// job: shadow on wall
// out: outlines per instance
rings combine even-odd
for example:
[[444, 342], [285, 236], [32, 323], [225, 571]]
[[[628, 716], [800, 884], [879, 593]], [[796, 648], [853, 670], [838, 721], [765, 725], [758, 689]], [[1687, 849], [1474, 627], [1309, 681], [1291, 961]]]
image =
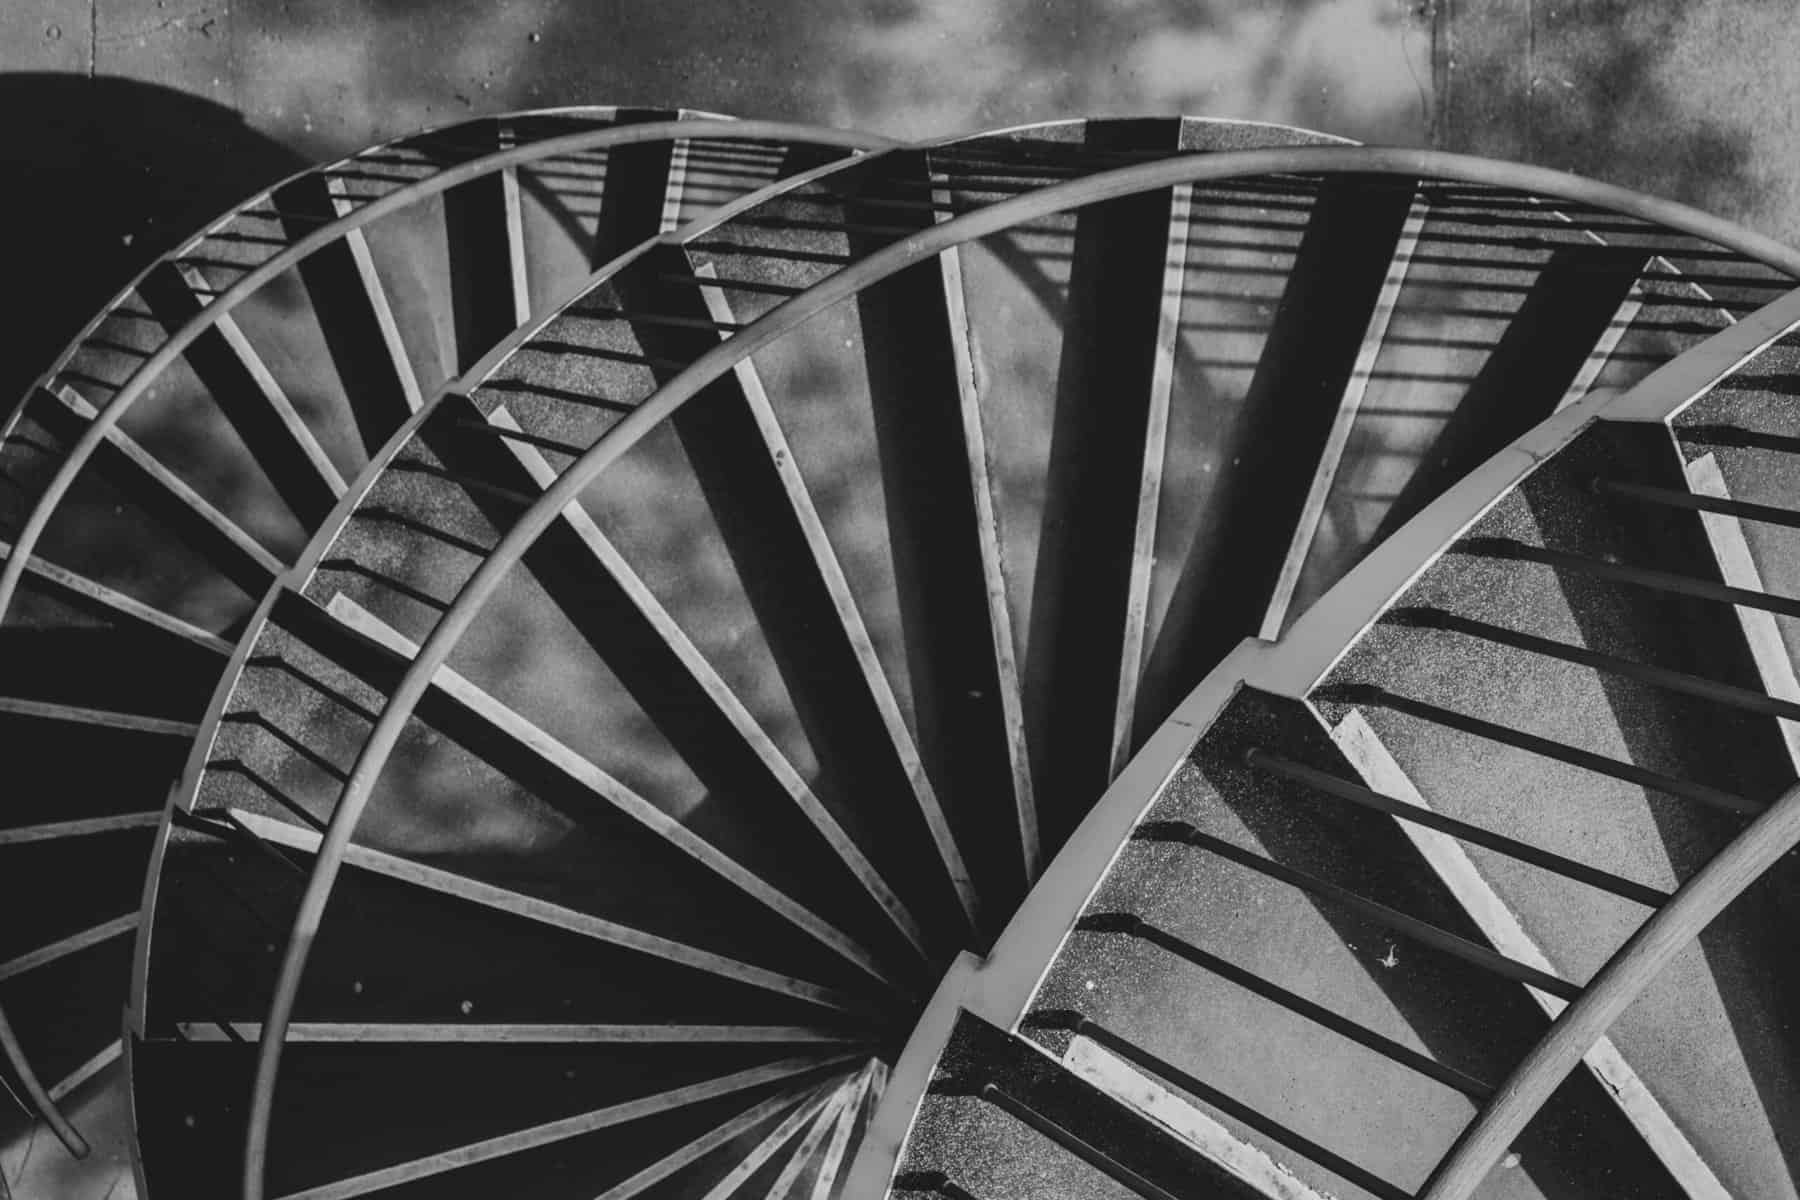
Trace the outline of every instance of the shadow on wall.
[[7, 411], [102, 305], [149, 263], [241, 198], [304, 165], [294, 153], [250, 129], [241, 116], [220, 105], [174, 90], [123, 79], [25, 73], [0, 76], [0, 110], [12, 114], [0, 159], [0, 259], [7, 264], [12, 298], [6, 352], [0, 359], [0, 411]]

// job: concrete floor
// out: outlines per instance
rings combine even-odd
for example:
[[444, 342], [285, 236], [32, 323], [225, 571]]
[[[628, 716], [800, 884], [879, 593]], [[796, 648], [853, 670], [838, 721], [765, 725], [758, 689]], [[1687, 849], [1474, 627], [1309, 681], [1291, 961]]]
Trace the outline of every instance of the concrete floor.
[[[1793, 242], [1800, 234], [1800, 25], [1784, 0], [1037, 0], [812, 0], [635, 4], [596, 0], [13, 0], [0, 7], [0, 98], [10, 113], [0, 155], [0, 251], [38, 297], [15, 316], [0, 388], [13, 395], [145, 257], [241, 195], [293, 168], [408, 131], [488, 112], [568, 103], [677, 103], [741, 115], [849, 125], [898, 136], [926, 136], [1066, 115], [1183, 112], [1291, 122], [1367, 141], [1435, 147], [1546, 164], [1684, 201]], [[81, 1165], [44, 1137], [0, 1149], [0, 1194], [31, 1200], [131, 1195], [116, 1137]], [[90, 1096], [86, 1106], [119, 1128], [117, 1092]]]

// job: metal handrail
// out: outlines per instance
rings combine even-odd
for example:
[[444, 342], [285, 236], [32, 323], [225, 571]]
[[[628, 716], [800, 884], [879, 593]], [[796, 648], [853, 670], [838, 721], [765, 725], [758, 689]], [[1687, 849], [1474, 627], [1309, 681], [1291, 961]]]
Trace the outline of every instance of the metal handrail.
[[[295, 921], [260, 1042], [243, 1171], [245, 1200], [262, 1200], [269, 1123], [284, 1037], [310, 949], [352, 833], [401, 732], [435, 675], [511, 568], [566, 507], [609, 465], [707, 385], [816, 314], [912, 264], [1015, 225], [1142, 191], [1244, 175], [1279, 173], [1372, 173], [1446, 178], [1482, 185], [1533, 191], [1572, 201], [1602, 205], [1740, 250], [1800, 276], [1800, 252], [1690, 209], [1558, 172], [1430, 151], [1311, 147], [1182, 157], [1126, 167], [1014, 197], [903, 238], [781, 304], [702, 356], [604, 434], [523, 514], [474, 573], [422, 645], [363, 746], [329, 826]], [[0, 612], [10, 594], [0, 577]]]
[[1579, 998], [1564, 1011], [1465, 1130], [1428, 1180], [1419, 1200], [1467, 1200], [1579, 1060], [1675, 957], [1722, 911], [1800, 841], [1800, 784], [1795, 785], [1679, 888], [1672, 900], [1641, 925], [1621, 948], [1610, 957]]
[[72, 1155], [84, 1159], [90, 1152], [89, 1145], [67, 1120], [40, 1081], [27, 1060], [3, 1009], [0, 1009], [0, 1051], [13, 1063], [22, 1085], [32, 1106], [51, 1128], [57, 1138]]

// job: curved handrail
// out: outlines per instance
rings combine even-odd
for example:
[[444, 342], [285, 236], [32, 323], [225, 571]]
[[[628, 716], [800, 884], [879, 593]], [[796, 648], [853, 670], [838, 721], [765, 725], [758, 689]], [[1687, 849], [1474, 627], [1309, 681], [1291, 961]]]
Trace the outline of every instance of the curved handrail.
[[35, 503], [0, 574], [0, 620], [7, 613], [31, 555], [58, 506], [88, 458], [113, 427], [187, 347], [268, 282], [348, 232], [483, 175], [545, 157], [658, 140], [704, 138], [786, 140], [864, 150], [894, 145], [888, 140], [821, 127], [766, 121], [688, 121], [650, 123], [585, 131], [537, 141], [463, 163], [385, 195], [309, 233], [246, 274], [222, 292], [138, 366], [122, 388], [97, 412]]
[[[1301, 126], [1275, 121], [1183, 114], [1169, 119], [1188, 124], [1241, 127], [1264, 130], [1275, 130], [1302, 135], [1315, 140], [1313, 144], [1354, 146], [1363, 144], [1352, 139]], [[978, 129], [913, 143], [912, 148], [928, 148], [981, 138], [1007, 137], [1025, 132], [1113, 119], [1106, 117], [1075, 117], [1044, 121], [1025, 122], [994, 128]]]
[[15, 1066], [28, 1098], [41, 1117], [50, 1125], [56, 1137], [75, 1158], [85, 1158], [90, 1152], [89, 1145], [67, 1120], [41, 1083], [27, 1060], [4, 1011], [0, 1009], [0, 1050]]
[[1800, 784], [1794, 785], [1687, 881], [1669, 902], [1643, 923], [1590, 981], [1580, 997], [1568, 1007], [1498, 1089], [1434, 1171], [1419, 1200], [1467, 1200], [1571, 1070], [1625, 1009], [1652, 983], [1661, 970], [1723, 910], [1800, 841]]
[[[907, 266], [1014, 225], [1146, 190], [1248, 175], [1280, 173], [1380, 173], [1432, 177], [1537, 192], [1563, 199], [1608, 207], [1728, 246], [1800, 276], [1800, 252], [1683, 206], [1543, 168], [1524, 167], [1435, 151], [1306, 147], [1181, 157], [1125, 167], [1010, 198], [903, 238], [779, 305], [703, 355], [611, 428], [572, 464], [520, 518], [472, 575], [420, 648], [383, 710], [356, 760], [320, 848], [299, 909], [261, 1035], [246, 1144], [244, 1200], [261, 1200], [274, 1083], [301, 975], [347, 845], [382, 769], [431, 680], [515, 562], [597, 475], [699, 391], [762, 348], [820, 312]], [[5, 580], [0, 578], [0, 605], [6, 601]]]

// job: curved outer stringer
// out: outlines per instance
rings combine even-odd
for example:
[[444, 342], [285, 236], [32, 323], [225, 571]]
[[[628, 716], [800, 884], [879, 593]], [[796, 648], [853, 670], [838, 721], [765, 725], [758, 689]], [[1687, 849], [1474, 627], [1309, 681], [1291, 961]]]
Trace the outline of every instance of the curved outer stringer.
[[898, 1064], [853, 1179], [860, 1194], [1002, 1197], [1034, 1190], [1166, 1197], [1199, 1185], [1259, 1196], [1667, 1195], [1793, 1195], [1795, 1102], [1791, 929], [1800, 828], [1792, 655], [1793, 419], [1788, 405], [1800, 342], [1800, 291], [1780, 298], [1619, 393], [1592, 395], [1549, 418], [1449, 489], [1366, 558], [1277, 640], [1245, 640], [1180, 706], [1093, 809], [985, 960], [951, 972]]
[[[1096, 122], [882, 153], [815, 172], [669, 236], [597, 274], [557, 316], [519, 331], [421, 412], [289, 587], [271, 593], [171, 811], [141, 942], [132, 1067], [146, 1174], [217, 1191], [241, 1169], [246, 1196], [493, 1193], [634, 1195], [767, 1188], [792, 1169], [832, 1191], [863, 1129], [862, 1082], [897, 1054], [935, 982], [960, 949], [984, 947], [1098, 791], [1221, 654], [1218, 639], [1283, 625], [1294, 598], [1328, 585], [1383, 529], [1417, 513], [1520, 412], [1498, 398], [1525, 378], [1546, 412], [1604, 380], [1635, 379], [1672, 332], [1692, 341], [1783, 285], [1793, 257], [1681, 210], [1553, 174], [1422, 153], [1307, 147], [1169, 158], [1196, 125]], [[1410, 466], [1357, 449], [1398, 408], [1434, 431]], [[1206, 397], [1235, 396], [1244, 452], [1223, 457]], [[791, 1115], [815, 1100], [841, 1114], [843, 1135], [806, 1135]], [[1622, 1116], [1586, 1096], [1571, 1120], [1611, 1138]], [[1066, 1090], [1066, 1072], [1028, 1059], [1008, 1078]], [[1727, 316], [1659, 325], [1656, 300]], [[1426, 373], [1407, 362], [1437, 345], [1456, 366]], [[1215, 524], [1249, 509], [1265, 519], [1254, 535]], [[1135, 1114], [1114, 1112], [1106, 1138], [1135, 1136]], [[1351, 337], [1319, 317], [1354, 302]], [[1198, 504], [1191, 474], [1197, 461], [1217, 475]], [[1306, 444], [1275, 455], [1271, 422]], [[1644, 277], [1675, 289], [1632, 303]], [[1164, 1141], [1160, 1169], [1192, 1166]], [[1219, 339], [1196, 354], [1187, 323]]]

